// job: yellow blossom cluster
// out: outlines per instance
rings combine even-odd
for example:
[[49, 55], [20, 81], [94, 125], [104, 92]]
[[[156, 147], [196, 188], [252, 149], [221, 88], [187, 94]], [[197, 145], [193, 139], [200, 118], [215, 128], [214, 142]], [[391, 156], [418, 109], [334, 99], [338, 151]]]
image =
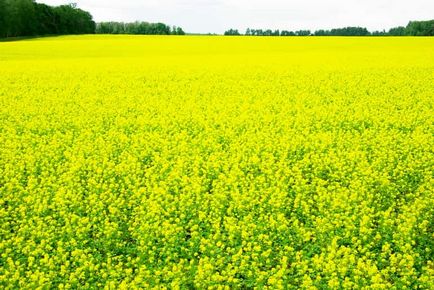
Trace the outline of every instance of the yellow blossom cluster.
[[0, 289], [403, 289], [434, 289], [434, 254], [434, 38], [305, 38], [172, 36], [67, 36], [0, 43]]

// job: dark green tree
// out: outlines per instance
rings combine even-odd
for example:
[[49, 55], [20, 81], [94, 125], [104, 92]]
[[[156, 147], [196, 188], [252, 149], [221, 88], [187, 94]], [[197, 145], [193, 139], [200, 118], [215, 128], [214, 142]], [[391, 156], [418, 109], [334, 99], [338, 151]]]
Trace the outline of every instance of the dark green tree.
[[54, 34], [68, 34], [95, 33], [95, 24], [92, 19], [92, 16], [87, 12], [77, 8], [75, 4], [65, 5], [57, 7], [53, 7], [43, 4], [37, 3], [32, 0], [0, 0], [0, 37], [11, 37]]
[[92, 16], [87, 12], [77, 8], [75, 4], [71, 4], [67, 5], [63, 5], [53, 8], [56, 15], [56, 22], [59, 34], [88, 34], [95, 33], [95, 23], [92, 19]]
[[407, 26], [406, 29], [406, 35], [415, 36], [434, 36], [434, 20], [431, 20], [427, 21], [410, 21]]
[[6, 2], [6, 0], [0, 0], [0, 38], [5, 37], [7, 37], [7, 29], [8, 25], [7, 20], [8, 22], [7, 16], [9, 15], [8, 6]]
[[6, 0], [5, 2], [7, 7], [6, 12], [6, 37], [14, 37], [21, 36], [34, 35], [36, 31], [36, 18], [34, 4], [33, 0]]
[[224, 35], [231, 36], [237, 36], [241, 35], [237, 29], [230, 29], [226, 31], [225, 30]]
[[184, 30], [180, 27], [177, 27], [176, 29], [176, 33], [174, 34], [179, 35], [185, 35], [185, 34]]
[[164, 23], [158, 23], [138, 22], [139, 21], [131, 23], [115, 22], [101, 22], [96, 25], [96, 34], [131, 34], [154, 35], [183, 35], [186, 33], [179, 27], [173, 26], [172, 28]]
[[321, 29], [314, 32], [315, 37], [316, 36], [326, 36], [330, 35], [330, 31]]
[[370, 33], [366, 28], [358, 27], [347, 27], [343, 28], [339, 28], [328, 30], [319, 30], [315, 31], [314, 35], [317, 36], [366, 36], [370, 35]]
[[398, 27], [391, 28], [388, 32], [388, 35], [393, 36], [405, 36], [406, 34], [406, 28], [402, 26], [400, 26]]
[[295, 32], [297, 36], [307, 36], [311, 35], [311, 31], [309, 30], [300, 30]]
[[370, 35], [375, 36], [387, 36], [389, 35], [388, 32], [387, 33], [384, 29], [383, 31], [374, 31], [371, 33], [370, 34]]
[[43, 4], [35, 4], [36, 22], [36, 30], [38, 35], [57, 34], [58, 32], [57, 22], [56, 19], [56, 15], [53, 8], [47, 5]]
[[282, 30], [280, 34], [282, 36], [296, 36], [295, 32], [292, 31]]

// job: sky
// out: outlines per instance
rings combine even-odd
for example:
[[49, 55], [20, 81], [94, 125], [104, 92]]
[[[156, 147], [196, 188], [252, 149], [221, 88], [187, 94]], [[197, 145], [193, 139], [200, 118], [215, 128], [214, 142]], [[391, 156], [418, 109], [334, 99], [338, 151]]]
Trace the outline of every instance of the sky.
[[411, 20], [427, 20], [434, 19], [434, 0], [293, 0], [168, 0], [61, 0], [37, 0], [36, 2], [52, 5], [59, 5], [74, 2], [80, 8], [90, 12], [94, 17], [94, 21], [120, 21], [129, 22], [136, 21], [161, 22], [182, 27], [186, 32], [195, 33], [221, 33], [230, 28], [238, 29], [244, 33], [247, 27], [258, 29], [271, 29], [292, 30], [309, 29], [313, 31], [319, 29], [328, 29], [349, 26], [358, 26], [367, 27], [370, 31], [387, 29], [397, 26], [404, 26]]

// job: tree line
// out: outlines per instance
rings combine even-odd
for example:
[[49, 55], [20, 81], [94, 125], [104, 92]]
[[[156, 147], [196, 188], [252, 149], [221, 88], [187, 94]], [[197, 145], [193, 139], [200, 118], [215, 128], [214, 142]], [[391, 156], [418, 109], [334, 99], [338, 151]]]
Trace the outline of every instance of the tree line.
[[184, 35], [185, 33], [181, 27], [171, 27], [163, 23], [133, 22], [134, 23], [112, 22], [103, 22], [96, 24], [93, 20], [92, 15], [88, 12], [77, 8], [76, 4], [63, 5], [54, 7], [45, 4], [37, 3], [33, 0], [0, 0], [0, 38], [49, 35], [84, 34], [152, 34], [175, 35]]
[[133, 23], [115, 22], [101, 22], [96, 25], [96, 34], [133, 34], [156, 35], [185, 35], [185, 33], [181, 27], [177, 27], [175, 26], [171, 27], [163, 23], [134, 22]]
[[90, 13], [77, 8], [75, 4], [63, 5], [54, 7], [38, 3], [32, 0], [0, 0], [0, 37], [15, 37], [41, 35], [74, 34], [86, 34], [95, 32], [95, 24]]
[[263, 29], [254, 29], [248, 28], [244, 34], [240, 33], [237, 29], [230, 29], [225, 31], [224, 35], [228, 35], [265, 36], [434, 36], [434, 20], [427, 21], [410, 21], [406, 27], [402, 26], [392, 28], [387, 31], [376, 31], [370, 32], [367, 28], [361, 27], [346, 27], [327, 30], [320, 29], [313, 32], [309, 30], [301, 30], [295, 31]]
[[245, 33], [246, 34], [242, 34], [236, 29], [230, 29], [223, 34], [226, 35], [236, 35], [257, 36], [307, 36], [311, 35], [311, 34], [310, 30], [305, 30], [291, 31], [283, 30], [281, 31], [277, 29], [278, 30], [264, 29], [254, 29], [248, 28]]
[[[0, 0], [0, 38], [9, 37], [44, 35], [81, 34], [141, 34], [184, 35], [185, 33], [181, 27], [171, 27], [163, 23], [133, 22], [134, 23], [114, 22], [103, 22], [96, 24], [93, 20], [92, 15], [88, 12], [77, 8], [76, 4], [62, 5], [54, 7], [45, 4], [37, 3], [33, 0]], [[240, 33], [237, 29], [229, 29], [223, 35], [273, 36], [385, 36], [434, 36], [434, 20], [428, 21], [410, 21], [407, 26], [394, 27], [387, 31], [377, 31], [371, 32], [367, 29], [362, 27], [347, 27], [328, 30], [319, 29], [313, 32], [309, 30], [299, 30], [295, 31], [263, 29], [254, 29], [248, 28], [244, 34]]]

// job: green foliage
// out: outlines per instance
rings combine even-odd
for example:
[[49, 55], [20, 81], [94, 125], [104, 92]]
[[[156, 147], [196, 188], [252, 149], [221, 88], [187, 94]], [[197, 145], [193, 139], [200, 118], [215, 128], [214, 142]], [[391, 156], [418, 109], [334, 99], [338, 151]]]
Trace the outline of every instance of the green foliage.
[[[247, 28], [245, 35], [250, 36], [308, 36], [312, 35], [317, 36], [434, 36], [434, 20], [430, 20], [428, 21], [410, 21], [406, 27], [400, 26], [392, 28], [388, 31], [384, 30], [370, 32], [366, 27], [351, 27], [337, 28], [329, 30], [325, 30], [323, 29], [317, 30], [313, 33], [309, 30], [287, 31], [289, 30], [276, 30], [272, 31], [271, 29], [255, 29]], [[242, 35], [235, 29], [227, 30], [224, 35]]]
[[393, 36], [434, 36], [434, 20], [430, 20], [426, 21], [410, 21], [406, 27], [401, 26], [392, 28], [389, 30], [388, 35]]
[[434, 36], [434, 20], [430, 20], [428, 21], [410, 21], [405, 29], [406, 35], [417, 36]]
[[388, 34], [389, 33], [384, 30], [381, 31], [375, 31], [370, 34], [373, 36], [387, 36]]
[[56, 14], [53, 8], [47, 5], [43, 4], [38, 4], [35, 8], [37, 25], [36, 29], [40, 35], [55, 34], [57, 33], [57, 27]]
[[224, 35], [229, 36], [237, 35], [235, 36], [241, 35], [237, 29], [230, 29], [226, 31], [225, 30]]
[[70, 5], [62, 5], [54, 8], [54, 15], [57, 16], [58, 21], [57, 24], [57, 34], [90, 34], [95, 33], [95, 22], [92, 21], [92, 16], [87, 12], [77, 8], [72, 4]]
[[402, 36], [406, 35], [406, 28], [402, 26], [398, 26], [400, 27], [391, 28], [388, 33], [389, 35], [394, 36]]
[[185, 32], [179, 27], [174, 26], [171, 28], [167, 25], [163, 23], [134, 22], [133, 23], [115, 22], [101, 22], [96, 25], [96, 34], [130, 34], [153, 35], [185, 35]]
[[32, 25], [35, 20], [33, 1], [27, 0], [4, 0], [0, 5], [2, 11], [0, 14], [1, 18], [0, 22], [2, 27], [0, 30], [1, 36], [11, 36], [32, 35], [34, 31], [34, 27]]
[[6, 17], [8, 14], [6, 2], [5, 0], [0, 0], [0, 36], [5, 35], [6, 33]]
[[[291, 31], [284, 30], [280, 31], [279, 29], [274, 30], [268, 29], [262, 30], [264, 29], [254, 29], [248, 28], [246, 31], [245, 35], [250, 36], [307, 36], [311, 34], [310, 30], [300, 30], [295, 32]], [[227, 35], [241, 35], [239, 34], [226, 34], [228, 31], [224, 34]]]
[[282, 30], [280, 35], [283, 36], [296, 36], [295, 32], [292, 31]]
[[314, 35], [317, 36], [366, 36], [370, 35], [370, 33], [366, 28], [358, 27], [347, 27], [343, 28], [340, 28], [328, 30], [319, 30], [315, 31]]
[[295, 32], [297, 36], [307, 36], [311, 35], [311, 31], [309, 30], [300, 30]]
[[176, 28], [174, 27], [172, 31], [172, 34], [177, 35], [185, 35], [185, 33], [181, 27], [176, 27]]
[[37, 3], [32, 0], [0, 0], [0, 37], [15, 37], [54, 34], [90, 34], [95, 32], [95, 24], [90, 13], [77, 8], [75, 4], [65, 5], [54, 7]]

